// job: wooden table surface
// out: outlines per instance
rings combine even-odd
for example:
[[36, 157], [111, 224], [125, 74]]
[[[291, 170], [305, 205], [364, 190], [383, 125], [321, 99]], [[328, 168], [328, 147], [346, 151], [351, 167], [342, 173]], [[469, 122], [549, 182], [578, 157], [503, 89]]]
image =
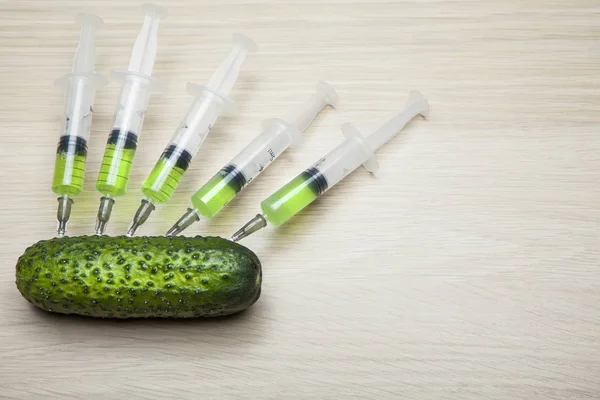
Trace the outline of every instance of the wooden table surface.
[[[104, 74], [126, 67], [141, 21], [139, 2], [127, 0], [84, 1], [0, 0], [0, 167], [3, 192], [0, 209], [3, 232], [0, 252], [0, 398], [29, 399], [600, 399], [600, 132], [600, 77], [600, 7], [597, 1], [303, 0], [164, 0], [170, 14], [161, 26], [154, 75], [169, 86], [151, 99], [127, 196], [119, 198], [107, 233], [123, 235], [141, 199], [140, 186], [191, 102], [185, 83], [205, 83], [229, 49], [232, 32], [244, 32], [256, 41], [260, 50], [248, 58], [233, 93], [240, 113], [222, 118], [204, 144], [169, 204], [159, 207], [139, 234], [160, 236], [185, 211], [192, 193], [260, 132], [260, 121], [282, 115], [312, 93], [316, 81], [326, 80], [339, 91], [338, 109], [325, 109], [305, 133], [304, 143], [284, 154], [217, 217], [189, 228], [188, 235], [230, 235], [257, 212], [261, 200], [342, 141], [340, 124], [351, 121], [367, 131], [402, 107], [410, 90], [420, 90], [432, 104], [429, 120], [417, 119], [378, 153], [381, 168], [377, 177], [360, 168], [282, 228], [269, 228], [243, 242], [260, 256], [265, 271], [262, 298], [247, 312], [221, 321], [108, 321], [51, 315], [34, 309], [15, 290], [14, 262], [29, 244], [55, 236], [56, 196], [49, 190], [64, 98], [51, 84], [70, 69], [79, 33], [73, 18], [80, 12], [96, 13], [106, 22], [98, 37], [97, 70]], [[94, 185], [120, 86], [113, 84], [97, 92], [84, 192], [76, 198], [69, 235], [92, 234], [99, 197]]]

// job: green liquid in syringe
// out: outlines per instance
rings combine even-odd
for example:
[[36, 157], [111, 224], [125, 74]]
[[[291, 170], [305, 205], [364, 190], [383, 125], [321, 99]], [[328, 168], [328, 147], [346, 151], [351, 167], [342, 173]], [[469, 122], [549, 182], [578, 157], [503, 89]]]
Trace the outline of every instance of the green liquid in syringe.
[[265, 217], [269, 222], [275, 226], [280, 226], [299, 212], [311, 203], [327, 190], [327, 182], [321, 172], [314, 168], [305, 171], [262, 202], [261, 207]]
[[81, 137], [62, 136], [59, 142], [55, 162], [54, 172], [52, 184], [52, 191], [62, 196], [74, 196], [79, 194], [83, 189], [86, 162], [87, 148], [86, 141]]
[[135, 150], [121, 149], [117, 149], [115, 145], [107, 145], [100, 170], [96, 187], [99, 192], [106, 195], [117, 196], [121, 196], [125, 194], [127, 190], [128, 182], [131, 169], [135, 153]]
[[243, 188], [247, 182], [242, 172], [235, 165], [228, 165], [220, 171], [192, 196], [191, 200], [198, 213], [207, 218], [211, 218], [215, 215], [233, 199]]
[[191, 156], [187, 151], [183, 150], [177, 157], [174, 146], [169, 146], [161, 156], [142, 186], [142, 191], [144, 195], [154, 202], [159, 203], [166, 203], [170, 198], [174, 192], [185, 171], [188, 167], [191, 160]]
[[105, 195], [116, 196], [121, 196], [125, 194], [127, 190], [128, 182], [134, 158], [137, 145], [137, 136], [133, 132], [129, 132], [125, 135], [121, 135], [120, 130], [116, 129], [111, 132], [108, 140], [99, 173], [96, 187], [99, 192]]

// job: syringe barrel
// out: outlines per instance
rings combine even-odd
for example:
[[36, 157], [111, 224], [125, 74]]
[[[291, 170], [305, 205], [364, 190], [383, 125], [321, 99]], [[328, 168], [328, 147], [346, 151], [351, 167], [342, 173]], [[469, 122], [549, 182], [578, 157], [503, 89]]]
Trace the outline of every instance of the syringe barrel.
[[57, 148], [52, 185], [52, 190], [57, 194], [74, 196], [80, 193], [83, 189], [87, 152], [87, 144], [89, 140], [93, 110], [92, 104], [94, 100], [96, 87], [94, 74], [70, 74], [62, 81], [66, 84], [65, 103], [63, 121], [60, 137]]
[[181, 122], [172, 138], [142, 186], [142, 192], [151, 200], [158, 203], [166, 203], [171, 197], [193, 158], [196, 154], [226, 105], [225, 99], [208, 89], [202, 90], [190, 107], [184, 118]]
[[81, 73], [83, 74], [72, 74], [72, 73], [61, 79], [65, 87], [64, 115], [61, 136], [81, 137], [86, 143], [89, 140], [96, 89], [96, 78], [95, 74]]
[[170, 145], [187, 152], [193, 157], [197, 153], [203, 142], [210, 132], [226, 105], [223, 99], [215, 93], [209, 90], [203, 90], [191, 105], [172, 138]]
[[117, 130], [123, 134], [131, 133], [138, 138], [141, 132], [144, 119], [151, 93], [159, 86], [158, 82], [152, 78], [140, 74], [116, 71], [111, 75], [114, 80], [121, 81], [122, 84], [117, 103], [113, 118], [113, 122], [111, 132]]
[[129, 179], [137, 146], [137, 142], [142, 129], [146, 109], [149, 102], [151, 79], [137, 74], [116, 75], [123, 80], [116, 108], [111, 129], [109, 134], [96, 185], [97, 190], [104, 195], [121, 196], [126, 193]]
[[55, 81], [54, 86], [65, 93], [63, 127], [61, 136], [77, 136], [85, 140], [89, 140], [94, 98], [97, 89], [107, 83], [106, 78], [95, 72], [95, 40], [98, 29], [103, 25], [103, 21], [99, 16], [88, 14], [79, 14], [76, 19], [81, 26], [80, 37], [73, 61], [72, 71]]
[[242, 173], [247, 184], [254, 179], [276, 159], [292, 145], [293, 141], [293, 137], [289, 133], [289, 124], [280, 119], [266, 120], [263, 125], [264, 129], [262, 133], [258, 136], [232, 159], [228, 165], [233, 166]]
[[339, 146], [270, 196], [261, 203], [261, 207], [266, 219], [274, 226], [278, 226], [284, 223], [314, 201], [368, 159], [370, 155], [365, 150], [362, 144], [352, 139], [348, 139]]
[[94, 72], [95, 36], [98, 28], [102, 25], [102, 19], [96, 16], [83, 14], [78, 16], [77, 20], [82, 26], [78, 45], [73, 63], [72, 71], [56, 81], [54, 85], [65, 93], [63, 122], [57, 149], [52, 186], [53, 192], [62, 196], [73, 196], [78, 194], [82, 191], [85, 171], [87, 151], [87, 143], [90, 137], [93, 109], [93, 104], [97, 88], [106, 84], [106, 79], [101, 75]]
[[292, 144], [293, 136], [289, 134], [290, 128], [288, 123], [280, 119], [265, 121], [263, 132], [258, 136], [205, 184], [192, 196], [191, 201], [198, 213], [207, 218], [211, 218], [215, 215], [224, 207], [244, 188], [288, 148]]
[[319, 194], [322, 194], [338, 183], [349, 174], [368, 160], [372, 155], [360, 140], [360, 138], [348, 138], [337, 147], [314, 164], [310, 169], [320, 173], [324, 179], [324, 190]]

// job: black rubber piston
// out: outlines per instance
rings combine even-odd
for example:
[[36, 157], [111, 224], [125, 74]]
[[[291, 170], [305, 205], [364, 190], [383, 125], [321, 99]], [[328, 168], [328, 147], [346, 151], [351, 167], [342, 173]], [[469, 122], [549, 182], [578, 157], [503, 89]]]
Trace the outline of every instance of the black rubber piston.
[[65, 135], [60, 137], [57, 148], [57, 153], [66, 154], [74, 154], [80, 156], [87, 156], [87, 141], [83, 138], [78, 136], [70, 135]]
[[109, 135], [108, 139], [107, 144], [116, 146], [122, 144], [125, 149], [131, 150], [135, 150], [137, 147], [137, 143], [138, 137], [136, 133], [130, 131], [124, 134], [118, 129], [113, 129]]
[[176, 145], [169, 145], [164, 151], [161, 156], [163, 158], [169, 160], [174, 160], [176, 166], [184, 171], [186, 171], [189, 166], [191, 162], [192, 156], [188, 151], [184, 149], [182, 150], [178, 149]]
[[312, 167], [303, 172], [301, 175], [307, 181], [309, 186], [316, 194], [321, 195], [328, 189], [328, 184], [326, 179], [322, 172], [316, 168]]
[[246, 178], [241, 170], [234, 164], [230, 164], [221, 169], [220, 173], [227, 182], [233, 189], [237, 194], [246, 186], [247, 182]]

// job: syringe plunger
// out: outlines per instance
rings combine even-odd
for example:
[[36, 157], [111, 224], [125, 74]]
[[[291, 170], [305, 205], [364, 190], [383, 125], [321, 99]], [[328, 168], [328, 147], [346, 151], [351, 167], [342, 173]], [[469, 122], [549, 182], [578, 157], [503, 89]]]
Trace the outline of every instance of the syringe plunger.
[[75, 20], [81, 25], [80, 41], [76, 50], [76, 54], [74, 59], [72, 72], [77, 73], [93, 73], [95, 69], [95, 39], [97, 30], [103, 25], [103, 21], [99, 16], [88, 14], [79, 14]]
[[257, 51], [257, 46], [253, 40], [242, 34], [237, 33], [233, 35], [233, 44], [234, 46], [228, 55], [213, 74], [207, 86], [210, 89], [216, 92], [223, 97], [227, 98], [237, 79], [247, 54]]
[[429, 106], [427, 101], [420, 92], [413, 91], [409, 93], [409, 97], [404, 109], [384, 123], [370, 135], [366, 138], [367, 142], [372, 149], [376, 151], [382, 146], [398, 134], [405, 126], [411, 120], [418, 115], [420, 115], [426, 118], [429, 113]]
[[73, 77], [78, 76], [82, 77], [83, 81], [90, 84], [89, 87], [96, 89], [101, 87], [107, 84], [107, 79], [102, 75], [95, 71], [95, 55], [96, 45], [95, 41], [97, 32], [104, 24], [103, 20], [98, 16], [90, 14], [79, 14], [76, 18], [76, 22], [81, 25], [80, 38], [76, 49], [71, 71], [55, 81], [54, 86], [59, 89], [65, 91], [70, 90], [74, 92], [73, 96], [76, 96], [75, 92], [81, 91], [81, 88], [70, 88], [69, 86]]
[[319, 112], [327, 105], [335, 107], [339, 99], [337, 94], [333, 87], [325, 82], [321, 81], [316, 84], [316, 93], [308, 98], [301, 106], [292, 108], [283, 119], [285, 121], [289, 123], [301, 134], [311, 123]]
[[128, 69], [129, 72], [135, 72], [147, 76], [151, 76], [157, 52], [157, 45], [158, 29], [161, 19], [167, 16], [167, 9], [153, 4], [145, 4], [142, 6], [145, 16], [143, 25], [136, 39], [133, 49]]
[[418, 115], [420, 115], [426, 118], [429, 113], [429, 105], [427, 101], [421, 93], [416, 91], [411, 91], [404, 109], [385, 122], [371, 134], [366, 137], [353, 125], [349, 123], [343, 124], [341, 128], [344, 135], [347, 139], [355, 141], [365, 155], [366, 159], [362, 165], [370, 172], [375, 174], [379, 168], [375, 152], [386, 143], [398, 134], [405, 126], [408, 122]]

